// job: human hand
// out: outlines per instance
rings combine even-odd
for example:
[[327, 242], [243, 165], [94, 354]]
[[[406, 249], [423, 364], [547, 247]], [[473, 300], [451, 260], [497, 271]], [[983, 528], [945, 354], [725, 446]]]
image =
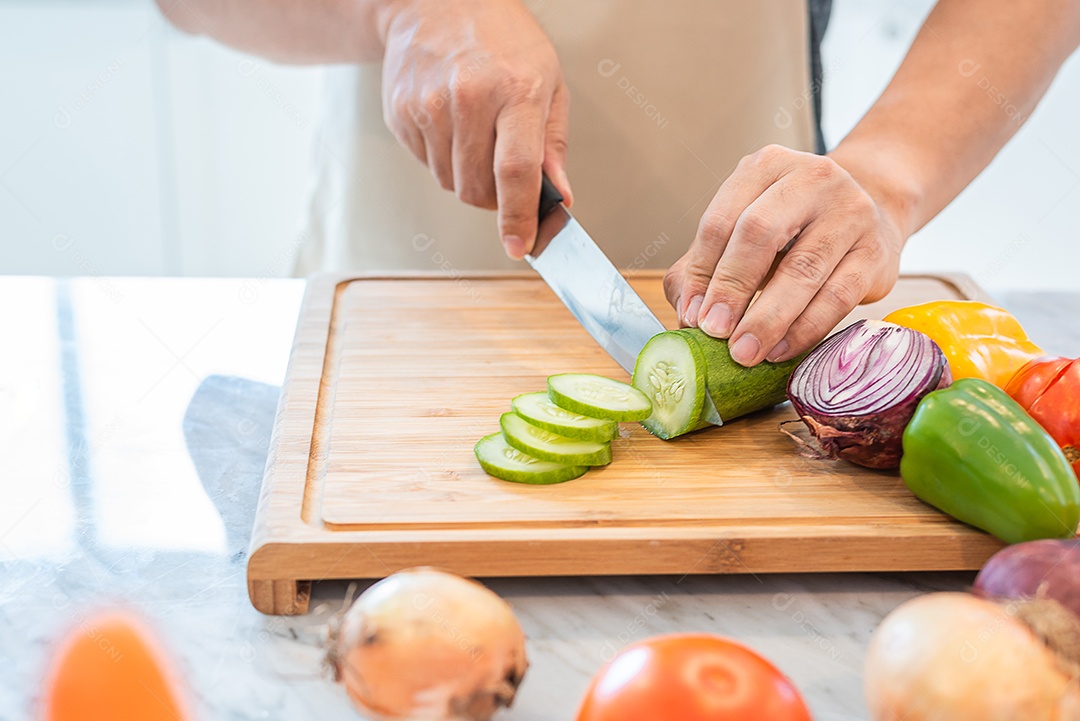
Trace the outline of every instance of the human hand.
[[528, 9], [518, 0], [391, 0], [384, 27], [383, 106], [386, 124], [402, 144], [427, 166], [443, 188], [454, 191], [464, 203], [498, 211], [498, 228], [507, 255], [520, 260], [535, 243], [542, 169], [570, 204], [573, 198], [565, 170], [568, 127], [569, 95], [554, 48]]
[[[823, 339], [855, 305], [880, 299], [890, 291], [898, 276], [900, 252], [907, 237], [898, 209], [890, 207], [887, 192], [880, 192], [868, 181], [864, 186], [834, 159], [772, 145], [745, 157], [722, 185], [701, 220], [695, 238], [686, 254], [670, 268], [664, 279], [665, 294], [684, 325], [695, 326], [715, 337], [729, 339], [732, 358], [747, 367], [764, 360], [781, 361], [793, 358]], [[761, 293], [751, 306], [750, 301], [760, 286]]]

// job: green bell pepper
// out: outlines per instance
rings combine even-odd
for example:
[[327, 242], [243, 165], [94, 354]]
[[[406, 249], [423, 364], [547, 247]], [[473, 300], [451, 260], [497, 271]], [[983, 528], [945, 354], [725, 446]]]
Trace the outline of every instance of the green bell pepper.
[[1008, 543], [1074, 536], [1080, 519], [1080, 487], [1065, 456], [1053, 439], [1005, 392], [983, 379], [963, 378], [948, 387], [928, 394], [919, 404], [903, 435], [900, 473], [907, 487], [919, 498], [959, 520], [986, 531]]

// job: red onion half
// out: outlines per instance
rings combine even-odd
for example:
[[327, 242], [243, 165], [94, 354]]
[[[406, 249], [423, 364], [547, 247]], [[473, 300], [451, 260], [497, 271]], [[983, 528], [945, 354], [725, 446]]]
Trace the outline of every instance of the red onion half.
[[948, 386], [951, 380], [948, 364], [940, 348], [926, 334], [894, 324], [875, 320], [860, 320], [827, 338], [802, 361], [789, 379], [787, 394], [799, 416], [820, 444], [820, 457], [844, 459], [869, 468], [896, 468], [900, 463], [902, 434], [918, 403], [928, 392]]

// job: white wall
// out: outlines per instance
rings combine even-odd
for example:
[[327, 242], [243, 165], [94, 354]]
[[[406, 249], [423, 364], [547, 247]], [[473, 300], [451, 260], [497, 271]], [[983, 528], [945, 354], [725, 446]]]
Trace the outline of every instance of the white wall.
[[[82, 274], [281, 275], [289, 273], [294, 237], [306, 203], [307, 157], [318, 104], [319, 70], [277, 66], [174, 31], [161, 18], [151, 0], [0, 0], [0, 273]], [[964, 269], [991, 289], [1028, 288], [1080, 289], [1077, 208], [1080, 197], [1080, 57], [1072, 58], [1042, 105], [1000, 157], [953, 205], [910, 242], [903, 264], [908, 271]], [[826, 44], [825, 128], [833, 143], [852, 126], [882, 89], [932, 3], [928, 0], [837, 0]]]
[[306, 204], [307, 157], [318, 94], [318, 69], [277, 66], [180, 33], [168, 26], [151, 0], [0, 0], [0, 252], [0, 273], [224, 275], [288, 274], [292, 259], [286, 258]]
[[[903, 257], [902, 268], [910, 272], [962, 269], [990, 290], [1018, 289], [1080, 289], [1080, 141], [1080, 52], [1070, 58], [1036, 111], [990, 166], [943, 212], [910, 240]], [[834, 0], [834, 12], [823, 50], [826, 73], [823, 116], [827, 143], [835, 143], [854, 125], [885, 86], [933, 4], [933, 0]]]

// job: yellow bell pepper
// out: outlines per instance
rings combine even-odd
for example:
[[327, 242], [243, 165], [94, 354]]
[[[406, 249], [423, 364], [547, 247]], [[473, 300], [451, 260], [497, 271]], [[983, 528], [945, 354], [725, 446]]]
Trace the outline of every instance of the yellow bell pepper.
[[1003, 389], [1016, 370], [1033, 358], [1044, 355], [1043, 350], [1028, 339], [1027, 335], [1016, 318], [1003, 309], [976, 301], [935, 301], [900, 309], [887, 315], [883, 320], [919, 331], [927, 335], [939, 345], [947, 359], [954, 379], [972, 377], [984, 379]]

